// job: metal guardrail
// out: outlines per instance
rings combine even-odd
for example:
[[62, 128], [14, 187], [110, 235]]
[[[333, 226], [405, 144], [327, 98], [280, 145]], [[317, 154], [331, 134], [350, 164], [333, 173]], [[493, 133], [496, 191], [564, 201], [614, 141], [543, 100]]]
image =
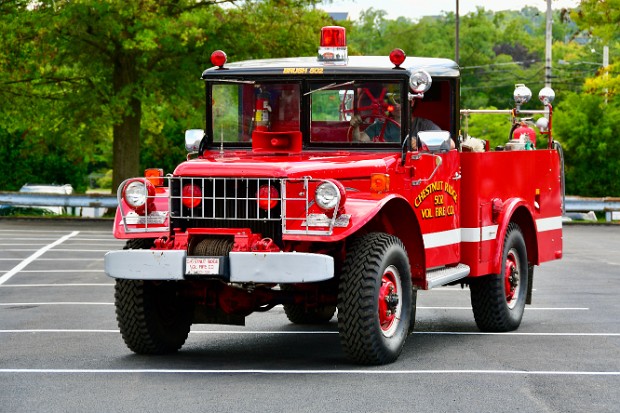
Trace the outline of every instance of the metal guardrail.
[[110, 208], [116, 208], [117, 204], [117, 199], [115, 195], [68, 195], [56, 194], [34, 193], [8, 192], [0, 192], [0, 205], [25, 206], [29, 206], [33, 207], [42, 206], [77, 207]]
[[[65, 195], [33, 193], [5, 192], [0, 192], [0, 205], [25, 206], [29, 206], [33, 207], [42, 206], [77, 207], [108, 208], [115, 208], [118, 206], [116, 195]], [[599, 198], [571, 196], [566, 196], [566, 202], [565, 204], [567, 212], [585, 212], [589, 211], [600, 212], [605, 212], [607, 221], [612, 221], [612, 212], [620, 213], [620, 198], [616, 197], [605, 197]]]
[[612, 221], [614, 217], [614, 211], [616, 215], [620, 214], [620, 198], [616, 197], [603, 197], [599, 198], [591, 197], [566, 196], [565, 205], [566, 212], [585, 212], [589, 211], [600, 212], [605, 212], [607, 222]]
[[620, 198], [605, 197], [601, 198], [595, 198], [571, 196], [566, 196], [566, 210], [570, 212], [577, 212], [588, 211], [603, 212], [620, 211]]

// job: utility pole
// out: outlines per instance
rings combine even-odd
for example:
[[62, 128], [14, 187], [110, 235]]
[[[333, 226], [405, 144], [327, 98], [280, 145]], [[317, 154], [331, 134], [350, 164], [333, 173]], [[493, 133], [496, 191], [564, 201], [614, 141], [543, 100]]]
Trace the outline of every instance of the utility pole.
[[545, 87], [551, 88], [552, 70], [552, 15], [551, 0], [547, 0], [546, 23], [546, 48], [545, 71]]
[[[608, 77], [609, 55], [609, 47], [604, 45], [603, 50], [603, 63], [604, 77], [605, 83], [607, 83]], [[604, 88], [605, 98], [605, 105], [607, 105], [608, 101], [608, 88], [606, 87]]]
[[455, 18], [456, 16], [455, 25], [455, 60], [458, 66], [459, 62], [459, 24], [460, 26], [459, 17], [459, 0], [456, 0], [456, 13]]

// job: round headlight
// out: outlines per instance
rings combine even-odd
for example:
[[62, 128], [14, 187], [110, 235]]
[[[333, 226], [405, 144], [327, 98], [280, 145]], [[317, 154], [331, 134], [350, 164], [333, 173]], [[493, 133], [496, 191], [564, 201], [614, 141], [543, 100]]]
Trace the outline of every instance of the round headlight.
[[411, 75], [409, 80], [409, 84], [411, 89], [414, 93], [424, 93], [429, 90], [432, 84], [432, 79], [429, 73], [423, 70], [419, 70]]
[[143, 206], [146, 204], [148, 196], [148, 191], [146, 186], [144, 182], [138, 181], [133, 181], [125, 186], [124, 193], [124, 198], [126, 203], [131, 207], [135, 209]]
[[337, 207], [340, 200], [340, 191], [338, 187], [332, 182], [326, 181], [317, 186], [315, 193], [315, 201], [319, 207], [325, 210], [332, 210]]

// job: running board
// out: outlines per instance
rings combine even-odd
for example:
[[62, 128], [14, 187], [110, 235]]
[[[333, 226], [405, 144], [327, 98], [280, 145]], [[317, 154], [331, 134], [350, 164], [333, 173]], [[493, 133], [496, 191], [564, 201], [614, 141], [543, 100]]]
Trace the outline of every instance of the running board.
[[442, 286], [466, 277], [470, 274], [470, 267], [465, 264], [458, 264], [457, 266], [451, 267], [442, 267], [430, 270], [427, 271], [427, 289], [431, 289], [435, 287]]

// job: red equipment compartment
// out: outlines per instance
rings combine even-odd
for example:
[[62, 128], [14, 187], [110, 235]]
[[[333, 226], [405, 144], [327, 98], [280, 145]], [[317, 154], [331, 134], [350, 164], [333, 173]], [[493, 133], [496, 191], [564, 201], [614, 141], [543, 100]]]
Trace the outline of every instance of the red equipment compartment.
[[508, 218], [512, 219], [521, 227], [528, 246], [528, 256], [531, 264], [538, 264], [561, 257], [562, 247], [561, 172], [558, 152], [554, 150], [534, 150], [530, 151], [503, 151], [480, 153], [460, 153], [463, 178], [461, 202], [462, 261], [471, 267], [471, 275], [481, 275], [499, 272], [498, 263]]

